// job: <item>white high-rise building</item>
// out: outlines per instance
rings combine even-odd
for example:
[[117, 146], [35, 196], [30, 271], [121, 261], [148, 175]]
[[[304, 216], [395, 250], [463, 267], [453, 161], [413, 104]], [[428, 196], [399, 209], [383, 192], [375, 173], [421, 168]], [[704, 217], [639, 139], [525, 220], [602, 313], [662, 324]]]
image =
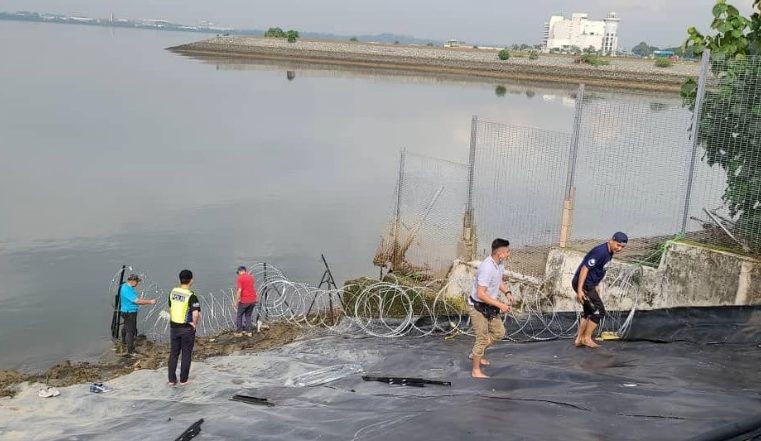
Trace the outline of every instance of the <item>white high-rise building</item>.
[[606, 55], [615, 55], [618, 43], [617, 30], [620, 19], [612, 11], [604, 20], [600, 21], [589, 20], [587, 13], [573, 13], [569, 19], [559, 15], [551, 16], [549, 21], [544, 24], [544, 50], [548, 52], [553, 49], [569, 49], [575, 46], [583, 50], [591, 47]]

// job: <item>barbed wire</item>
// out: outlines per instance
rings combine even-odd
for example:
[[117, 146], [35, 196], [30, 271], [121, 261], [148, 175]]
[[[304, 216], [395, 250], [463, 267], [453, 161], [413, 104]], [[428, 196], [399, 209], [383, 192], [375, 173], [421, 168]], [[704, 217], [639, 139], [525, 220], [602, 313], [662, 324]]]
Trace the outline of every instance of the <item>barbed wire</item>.
[[[385, 281], [371, 281], [349, 284], [337, 289], [325, 289], [290, 280], [278, 269], [266, 263], [251, 265], [250, 273], [255, 277], [258, 296], [259, 318], [268, 323], [284, 323], [303, 328], [323, 329], [340, 334], [361, 334], [383, 338], [469, 335], [473, 335], [465, 303], [472, 283], [463, 279], [439, 280], [424, 282], [417, 286], [409, 286], [390, 274]], [[581, 307], [574, 302], [572, 311], [561, 311], [555, 298], [546, 292], [542, 285], [523, 281], [509, 283], [517, 301], [512, 310], [503, 316], [507, 331], [505, 340], [516, 342], [540, 341], [574, 337]], [[639, 285], [633, 281], [641, 274], [641, 266], [632, 266], [621, 273], [607, 285], [608, 298], [615, 304], [632, 304], [628, 311], [608, 311], [597, 332], [612, 331], [624, 338], [629, 330], [640, 299]], [[202, 304], [201, 321], [196, 332], [200, 336], [212, 336], [234, 329], [235, 307], [234, 292], [231, 287], [199, 296]], [[167, 341], [169, 333], [169, 319], [167, 293], [161, 290], [142, 273], [141, 277], [147, 284], [138, 290], [140, 297], [157, 299], [157, 304], [144, 307], [139, 328], [152, 341]], [[111, 281], [110, 292], [116, 294], [117, 276]], [[452, 296], [453, 291], [461, 294]]]

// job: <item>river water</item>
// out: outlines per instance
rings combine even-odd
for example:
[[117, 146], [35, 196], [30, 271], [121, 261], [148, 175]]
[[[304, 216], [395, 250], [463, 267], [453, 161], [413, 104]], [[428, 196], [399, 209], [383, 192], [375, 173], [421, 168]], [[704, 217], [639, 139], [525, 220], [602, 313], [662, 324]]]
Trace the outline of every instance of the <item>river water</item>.
[[[0, 122], [0, 368], [43, 368], [59, 360], [92, 358], [108, 347], [111, 298], [106, 294], [110, 280], [123, 263], [145, 272], [160, 286], [170, 289], [180, 268], [194, 270], [196, 292], [203, 293], [231, 287], [237, 264], [268, 261], [293, 279], [317, 284], [323, 272], [320, 255], [325, 253], [338, 284], [351, 277], [378, 274], [371, 261], [392, 209], [400, 150], [467, 163], [471, 117], [566, 132], [571, 129], [574, 103], [572, 86], [506, 84], [499, 91], [496, 84], [375, 72], [289, 67], [271, 63], [216, 62], [177, 55], [164, 49], [200, 38], [195, 34], [0, 21]], [[679, 99], [656, 97], [652, 100], [675, 106]]]

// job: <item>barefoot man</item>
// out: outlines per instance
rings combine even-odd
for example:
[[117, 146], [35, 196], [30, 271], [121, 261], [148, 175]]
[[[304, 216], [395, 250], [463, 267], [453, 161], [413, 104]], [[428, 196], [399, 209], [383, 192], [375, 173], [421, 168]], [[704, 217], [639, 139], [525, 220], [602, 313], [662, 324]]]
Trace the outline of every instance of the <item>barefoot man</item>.
[[497, 238], [492, 243], [492, 251], [490, 256], [483, 260], [477, 270], [473, 288], [468, 298], [468, 310], [472, 326], [475, 333], [475, 342], [470, 357], [472, 361], [472, 378], [489, 378], [482, 372], [481, 367], [490, 364], [484, 357], [485, 349], [503, 338], [505, 334], [505, 329], [501, 314], [510, 311], [510, 306], [498, 300], [500, 292], [504, 293], [511, 304], [514, 300], [512, 294], [503, 281], [504, 269], [503, 263], [510, 256], [509, 241]]
[[572, 281], [572, 286], [576, 292], [577, 300], [583, 307], [575, 343], [577, 347], [586, 346], [590, 348], [596, 348], [600, 346], [593, 341], [592, 335], [606, 312], [597, 287], [604, 277], [614, 254], [618, 253], [623, 250], [628, 242], [628, 236], [622, 232], [616, 232], [610, 240], [593, 248], [586, 255], [576, 271]]

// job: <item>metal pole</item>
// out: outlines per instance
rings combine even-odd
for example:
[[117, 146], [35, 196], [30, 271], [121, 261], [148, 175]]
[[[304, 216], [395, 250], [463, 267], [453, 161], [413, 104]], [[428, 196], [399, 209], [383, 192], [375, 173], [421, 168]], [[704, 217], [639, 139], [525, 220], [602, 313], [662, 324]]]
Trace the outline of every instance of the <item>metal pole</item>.
[[478, 121], [478, 117], [474, 115], [472, 118], [471, 127], [471, 133], [469, 159], [468, 189], [467, 212], [472, 214], [473, 206], [474, 176], [474, 168], [476, 156], [477, 131]]
[[583, 101], [585, 93], [585, 85], [580, 83], [577, 93], [575, 107], [574, 120], [572, 130], [567, 176], [565, 194], [566, 199], [570, 199], [573, 185], [574, 186], [575, 181], [575, 172], [578, 153], [578, 148], [582, 118], [583, 105]]
[[395, 211], [395, 219], [393, 233], [392, 254], [391, 259], [392, 269], [396, 270], [397, 268], [399, 256], [400, 228], [400, 215], [402, 199], [402, 193], [404, 177], [404, 172], [406, 153], [406, 149], [402, 147], [400, 154], [400, 159], [398, 175], [397, 196]]
[[681, 233], [684, 234], [686, 230], [690, 207], [690, 203], [694, 177], [694, 172], [699, 142], [698, 138], [699, 132], [699, 125], [705, 91], [705, 87], [708, 75], [708, 69], [710, 62], [710, 49], [705, 49], [702, 55], [700, 73], [696, 95], [695, 105], [693, 110], [693, 114], [690, 137], [691, 143], [691, 150], [690, 163], [688, 171], [687, 183], [681, 229]]
[[473, 206], [474, 192], [474, 179], [478, 130], [478, 117], [473, 115], [471, 125], [471, 134], [469, 154], [468, 173], [468, 192], [466, 208], [463, 219], [463, 226], [460, 244], [458, 246], [458, 255], [471, 260], [475, 259], [476, 239], [474, 224], [474, 210]]
[[119, 340], [120, 318], [120, 293], [121, 287], [124, 282], [124, 278], [126, 267], [126, 265], [122, 265], [121, 270], [114, 301], [114, 309], [112, 318], [111, 329], [112, 339]]
[[565, 196], [561, 220], [560, 239], [560, 247], [564, 249], [569, 239], [573, 221], [573, 212], [575, 204], [575, 175], [579, 144], [580, 133], [582, 120], [583, 104], [585, 89], [585, 84], [580, 84], [577, 91], [572, 132], [569, 149], [568, 167], [565, 192]]

